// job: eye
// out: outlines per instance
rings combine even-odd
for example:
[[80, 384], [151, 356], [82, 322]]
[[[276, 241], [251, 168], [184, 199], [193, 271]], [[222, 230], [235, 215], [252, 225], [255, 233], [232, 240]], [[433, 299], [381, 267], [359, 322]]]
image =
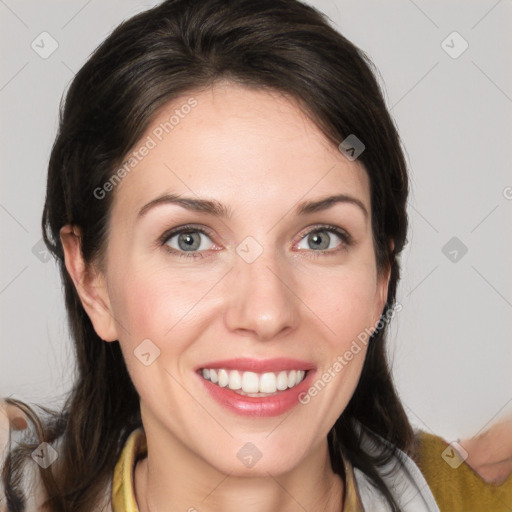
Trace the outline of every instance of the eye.
[[[313, 252], [321, 254], [332, 254], [347, 248], [351, 243], [351, 236], [343, 230], [335, 226], [320, 226], [306, 233], [297, 246], [300, 249], [311, 249]], [[306, 243], [307, 247], [300, 247], [301, 243]], [[336, 239], [342, 242], [336, 244]]]
[[210, 236], [207, 231], [201, 228], [190, 226], [185, 226], [165, 233], [162, 237], [161, 242], [169, 252], [181, 257], [203, 257], [202, 252], [211, 248], [213, 243], [208, 244], [205, 240], [211, 240]]
[[[214, 246], [210, 233], [203, 228], [193, 226], [181, 226], [183, 227], [173, 229], [164, 233], [160, 239], [160, 244], [170, 253], [175, 256], [189, 258], [200, 258], [205, 257], [204, 252], [210, 249]], [[306, 249], [316, 256], [327, 254], [336, 254], [341, 250], [347, 249], [352, 243], [352, 239], [350, 235], [339, 227], [328, 225], [317, 227], [303, 235], [297, 247], [300, 249]], [[308, 247], [300, 247], [302, 243], [306, 243]]]

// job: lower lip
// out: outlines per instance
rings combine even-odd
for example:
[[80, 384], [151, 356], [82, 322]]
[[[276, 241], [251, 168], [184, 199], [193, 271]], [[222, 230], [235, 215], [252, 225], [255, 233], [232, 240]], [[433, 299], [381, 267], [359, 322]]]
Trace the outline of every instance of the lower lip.
[[202, 381], [207, 390], [217, 402], [229, 410], [239, 415], [246, 416], [269, 417], [281, 415], [287, 412], [300, 403], [298, 397], [310, 387], [310, 383], [313, 379], [315, 371], [310, 369], [306, 374], [305, 378], [296, 386], [267, 397], [252, 397], [241, 395], [232, 390], [227, 387], [221, 387], [205, 379], [197, 373], [198, 378]]

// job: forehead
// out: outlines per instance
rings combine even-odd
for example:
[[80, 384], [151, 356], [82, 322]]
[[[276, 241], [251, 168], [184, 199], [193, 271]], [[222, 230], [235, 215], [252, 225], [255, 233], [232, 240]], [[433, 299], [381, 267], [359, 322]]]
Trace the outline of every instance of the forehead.
[[369, 185], [365, 169], [356, 161], [350, 161], [344, 157], [333, 143], [329, 141], [293, 100], [275, 91], [259, 90], [229, 83], [221, 83], [204, 90], [188, 93], [163, 106], [155, 116], [142, 137], [126, 157], [123, 176], [114, 190], [114, 212], [133, 217], [145, 203], [164, 193], [178, 193], [216, 199], [236, 208], [268, 208], [270, 204], [279, 203], [284, 205], [292, 201], [329, 194], [334, 192], [355, 194], [370, 210]]

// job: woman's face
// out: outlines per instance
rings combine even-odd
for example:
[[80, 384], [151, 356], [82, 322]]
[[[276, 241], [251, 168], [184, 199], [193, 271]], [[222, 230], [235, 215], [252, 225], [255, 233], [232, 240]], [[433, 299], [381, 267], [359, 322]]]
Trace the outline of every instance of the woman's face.
[[[107, 311], [91, 314], [97, 332], [104, 340], [119, 340], [132, 380], [140, 396], [143, 421], [148, 439], [179, 446], [181, 456], [197, 457], [217, 469], [234, 474], [286, 472], [320, 449], [325, 450], [327, 433], [346, 406], [358, 382], [366, 351], [363, 333], [377, 323], [386, 301], [388, 276], [377, 276], [372, 235], [369, 180], [359, 161], [349, 161], [294, 104], [281, 95], [224, 83], [202, 92], [191, 93], [163, 108], [134, 149], [138, 154], [109, 193], [114, 193], [105, 270], [95, 285]], [[325, 198], [340, 195], [344, 200], [321, 203]], [[176, 231], [186, 226], [184, 235]]]

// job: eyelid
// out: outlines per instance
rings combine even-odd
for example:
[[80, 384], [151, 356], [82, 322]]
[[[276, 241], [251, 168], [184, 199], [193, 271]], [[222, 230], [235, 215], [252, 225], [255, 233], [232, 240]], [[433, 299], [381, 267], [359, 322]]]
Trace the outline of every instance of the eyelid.
[[212, 239], [214, 238], [214, 234], [210, 229], [203, 226], [191, 224], [185, 224], [187, 225], [178, 226], [167, 230], [160, 236], [158, 240], [160, 244], [164, 244], [171, 238], [176, 235], [187, 231], [200, 232], [206, 235]]
[[[299, 235], [299, 239], [294, 245], [298, 244], [307, 236], [314, 233], [325, 231], [332, 233], [342, 239], [341, 247], [333, 249], [319, 250], [311, 250], [307, 251], [317, 255], [328, 254], [335, 254], [353, 244], [353, 238], [347, 230], [335, 225], [321, 223], [316, 225], [304, 228]], [[187, 231], [198, 232], [202, 233], [209, 237], [215, 245], [214, 239], [215, 237], [212, 230], [202, 225], [190, 224], [186, 224], [181, 226], [177, 226], [167, 230], [158, 238], [158, 244], [164, 247], [172, 237]], [[179, 256], [188, 256], [193, 258], [198, 256], [203, 257], [203, 254], [209, 251], [178, 251], [172, 247], [167, 247], [168, 251]], [[303, 252], [302, 248], [299, 252]]]
[[302, 231], [299, 236], [300, 237], [299, 241], [303, 240], [305, 236], [318, 232], [326, 231], [331, 232], [344, 239], [346, 239], [346, 243], [352, 243], [353, 239], [349, 232], [339, 226], [324, 223], [320, 223], [313, 227], [309, 226]]
[[334, 256], [339, 255], [342, 251], [346, 251], [354, 244], [354, 240], [348, 231], [336, 225], [324, 224], [320, 224], [313, 228], [309, 227], [304, 230], [300, 235], [300, 239], [294, 246], [304, 240], [311, 235], [318, 232], [327, 232], [335, 235], [341, 239], [341, 243], [334, 248], [318, 250], [308, 249], [299, 249], [298, 254], [303, 253], [300, 257], [313, 258], [324, 256]]

